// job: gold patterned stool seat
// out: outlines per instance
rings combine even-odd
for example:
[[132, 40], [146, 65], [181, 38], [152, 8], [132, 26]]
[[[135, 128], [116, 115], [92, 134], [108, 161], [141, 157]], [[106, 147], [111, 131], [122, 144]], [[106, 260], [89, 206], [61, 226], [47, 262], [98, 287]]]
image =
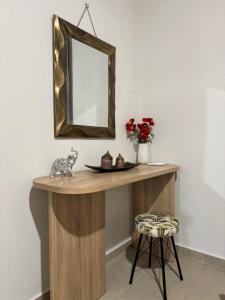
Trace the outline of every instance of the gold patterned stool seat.
[[179, 222], [175, 217], [168, 215], [163, 215], [159, 213], [145, 213], [137, 216], [136, 215], [135, 222], [135, 226], [137, 231], [146, 235], [154, 237], [168, 237], [175, 234], [179, 231]]

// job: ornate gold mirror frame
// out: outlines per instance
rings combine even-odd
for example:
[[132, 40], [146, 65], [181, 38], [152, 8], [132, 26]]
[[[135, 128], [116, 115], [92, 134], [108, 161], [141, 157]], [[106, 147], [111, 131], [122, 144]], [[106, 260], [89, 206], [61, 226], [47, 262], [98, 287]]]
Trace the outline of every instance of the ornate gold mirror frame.
[[[54, 15], [53, 18], [53, 66], [54, 108], [54, 127], [55, 137], [70, 138], [115, 138], [115, 60], [116, 48], [66, 21]], [[75, 125], [70, 122], [71, 108], [70, 109], [71, 90], [69, 77], [69, 73], [71, 69], [71, 65], [69, 51], [69, 43], [71, 38], [79, 41], [108, 55], [108, 127], [100, 127], [80, 125]]]

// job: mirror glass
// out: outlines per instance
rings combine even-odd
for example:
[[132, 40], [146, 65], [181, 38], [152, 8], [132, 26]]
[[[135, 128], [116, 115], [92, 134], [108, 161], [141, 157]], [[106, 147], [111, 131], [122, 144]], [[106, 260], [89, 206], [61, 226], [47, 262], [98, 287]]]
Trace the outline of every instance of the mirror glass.
[[70, 39], [70, 53], [71, 67], [72, 69], [70, 73], [71, 87], [71, 104], [72, 110], [70, 110], [70, 119], [72, 124], [76, 125], [80, 125], [104, 127], [108, 127], [108, 55], [93, 48], [75, 39]]

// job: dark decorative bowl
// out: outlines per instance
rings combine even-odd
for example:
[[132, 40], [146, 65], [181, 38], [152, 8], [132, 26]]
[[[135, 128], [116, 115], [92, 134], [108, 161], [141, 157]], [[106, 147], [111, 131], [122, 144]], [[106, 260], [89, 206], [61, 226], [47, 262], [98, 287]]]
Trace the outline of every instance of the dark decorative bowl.
[[138, 164], [127, 162], [126, 162], [124, 166], [125, 167], [119, 168], [115, 167], [117, 166], [112, 166], [112, 168], [107, 169], [103, 168], [100, 166], [96, 166], [84, 165], [87, 167], [96, 171], [101, 172], [111, 172], [124, 171], [134, 168], [140, 164]]

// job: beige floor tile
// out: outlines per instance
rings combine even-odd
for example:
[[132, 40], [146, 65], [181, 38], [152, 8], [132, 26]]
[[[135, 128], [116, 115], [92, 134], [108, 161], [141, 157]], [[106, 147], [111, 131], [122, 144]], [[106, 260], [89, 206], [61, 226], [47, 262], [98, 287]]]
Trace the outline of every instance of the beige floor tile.
[[222, 271], [218, 269], [218, 268], [208, 264], [203, 264], [201, 271], [195, 281], [193, 285], [193, 287], [197, 290], [203, 290], [208, 296], [209, 297], [215, 297], [212, 299], [225, 299], [225, 272]]
[[116, 262], [121, 263], [127, 265], [131, 267], [132, 264], [135, 256], [136, 251], [137, 250], [131, 247], [130, 247], [124, 252], [123, 252], [113, 259], [114, 263]]
[[[194, 279], [197, 274], [196, 270], [200, 268], [201, 264], [190, 261], [190, 264], [183, 263], [183, 271], [187, 279], [183, 281], [182, 282], [178, 276], [178, 273], [176, 263], [170, 263], [170, 264], [166, 266], [166, 282], [168, 299], [178, 300], [182, 300], [187, 292], [190, 288], [192, 283], [193, 283]], [[155, 262], [153, 264], [153, 268], [150, 269], [146, 268], [145, 271], [149, 276], [149, 280], [153, 280], [155, 283], [154, 288], [158, 288], [158, 294], [156, 291], [155, 293], [159, 298], [161, 292], [161, 299], [162, 297], [162, 287], [163, 289], [162, 280], [162, 273], [160, 265]], [[192, 273], [192, 269], [193, 267], [193, 271]]]
[[[114, 258], [111, 262], [107, 263], [106, 268], [106, 290], [111, 292], [118, 296], [119, 296], [125, 292], [129, 287], [129, 280], [131, 269], [131, 265], [127, 264], [122, 261], [115, 259]], [[134, 281], [136, 281], [144, 272], [144, 270], [140, 268], [137, 268], [134, 277]]]
[[191, 282], [187, 281], [188, 280], [181, 281], [178, 279], [174, 280], [167, 281], [167, 293], [168, 299], [175, 300], [183, 300], [187, 293], [191, 288], [192, 286]]
[[183, 300], [223, 300], [223, 298], [220, 298], [219, 295], [217, 296], [211, 294], [207, 289], [203, 289], [202, 287], [192, 287], [186, 294]]
[[120, 300], [122, 299], [118, 297], [110, 291], [108, 291], [104, 296], [99, 299], [100, 300]]
[[206, 264], [210, 264], [213, 265], [218, 268], [222, 271], [225, 272], [225, 260], [223, 259], [218, 258], [218, 257], [216, 258], [212, 256], [208, 255], [204, 255], [204, 261]]
[[[199, 275], [201, 271], [203, 264], [202, 262], [188, 258], [188, 257], [181, 255], [179, 255], [179, 259], [182, 273], [183, 274], [184, 282], [192, 283]], [[169, 262], [166, 267], [166, 273], [167, 279], [168, 281], [172, 280], [176, 280], [180, 281], [178, 276], [179, 276], [177, 265], [175, 260], [174, 262], [171, 263]]]
[[149, 299], [155, 300], [162, 299], [161, 293], [155, 281], [149, 276], [145, 273], [140, 276], [132, 285], [121, 297], [124, 300], [151, 300]]
[[[143, 300], [148, 299], [155, 300], [162, 299], [162, 277], [161, 268], [159, 262], [156, 258], [153, 258], [152, 263], [152, 269], [148, 269], [148, 255], [143, 255], [138, 262], [134, 278], [133, 285], [128, 284], [131, 268], [135, 253], [135, 249], [130, 248], [112, 260], [106, 266], [107, 288], [107, 294], [100, 300]], [[203, 263], [199, 261], [180, 254], [179, 257], [184, 280], [183, 282], [179, 280], [176, 262], [169, 262], [166, 267], [166, 274], [167, 292], [168, 300], [225, 300], [225, 272], [213, 265]]]

